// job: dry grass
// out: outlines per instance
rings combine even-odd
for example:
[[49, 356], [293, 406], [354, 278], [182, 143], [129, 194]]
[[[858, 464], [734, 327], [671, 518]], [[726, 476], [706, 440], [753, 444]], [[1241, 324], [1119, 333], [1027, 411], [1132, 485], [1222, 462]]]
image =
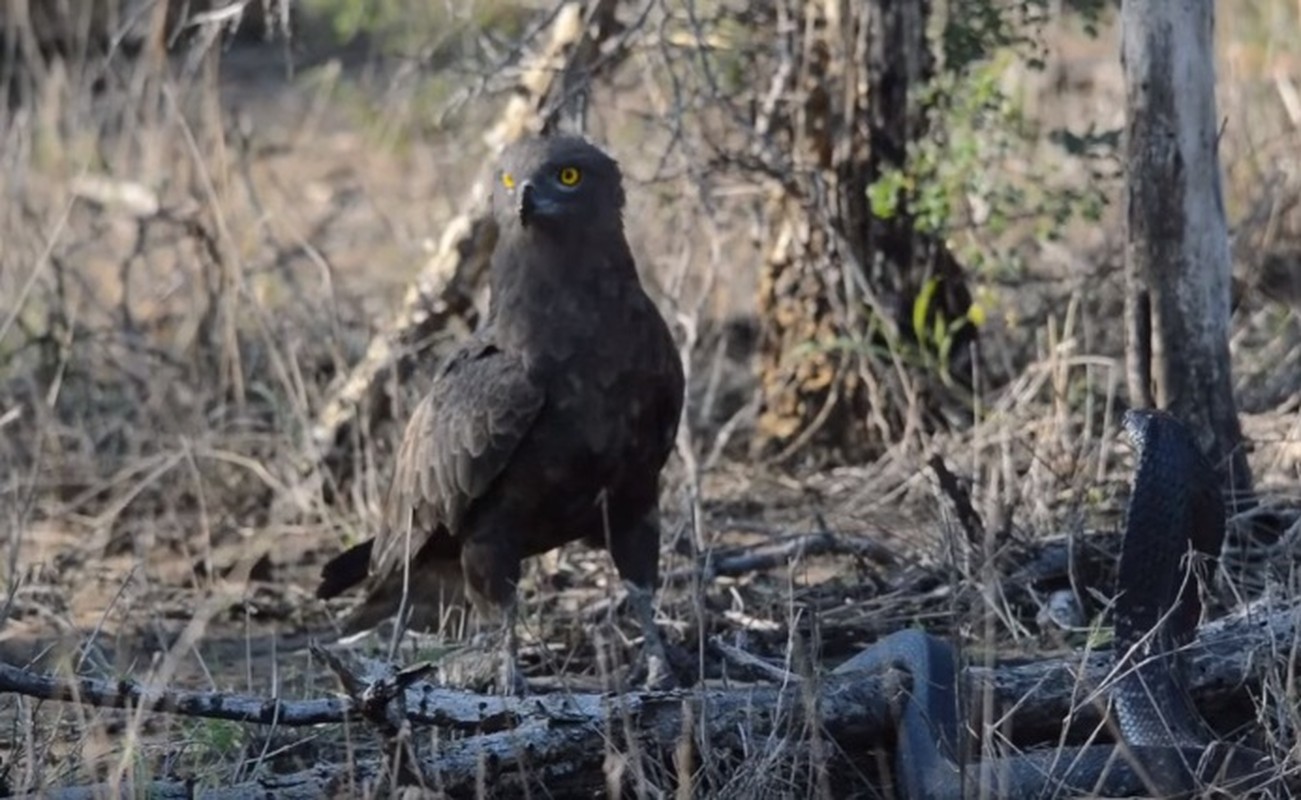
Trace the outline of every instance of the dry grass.
[[[303, 40], [292, 72], [278, 43], [110, 57], [107, 81], [94, 69], [42, 68], [23, 104], [0, 111], [0, 523], [5, 532], [0, 652], [7, 661], [91, 674], [300, 697], [335, 691], [333, 679], [304, 652], [278, 652], [276, 641], [329, 624], [329, 611], [310, 594], [324, 558], [373, 529], [397, 425], [358, 431], [347, 478], [315, 493], [298, 491], [305, 463], [300, 441], [333, 378], [357, 359], [381, 314], [395, 304], [488, 150], [473, 133], [498, 102], [490, 95], [453, 105], [461, 73], [445, 68], [426, 114], [402, 67]], [[743, 460], [754, 391], [745, 326], [759, 258], [752, 229], [763, 188], [721, 173], [704, 193], [695, 151], [664, 120], [664, 68], [650, 47], [596, 94], [591, 133], [611, 146], [631, 176], [630, 236], [643, 268], [684, 340], [692, 378], [690, 421], [667, 479], [661, 622], [671, 639], [697, 654], [711, 682], [755, 679], [706, 648], [713, 636], [797, 676], [847, 656], [885, 632], [911, 625], [957, 634], [1002, 653], [1061, 649], [1062, 632], [1034, 621], [1043, 596], [1006, 582], [1026, 545], [1052, 535], [1117, 528], [1128, 452], [1115, 446], [1116, 392], [1121, 391], [1119, 183], [1104, 225], [1072, 227], [1063, 242], [1024, 241], [1030, 267], [1015, 286], [1001, 286], [985, 337], [994, 372], [1008, 380], [985, 394], [977, 426], [958, 435], [908, 438], [876, 463], [807, 475]], [[374, 750], [370, 736], [319, 730], [304, 738], [265, 728], [37, 703], [0, 697], [1, 784], [15, 790], [173, 773], [220, 784]], [[1251, 288], [1262, 252], [1296, 244], [1301, 116], [1289, 98], [1301, 76], [1297, 8], [1280, 0], [1220, 19], [1226, 193], [1243, 277]], [[523, 639], [531, 675], [598, 685], [637, 652], [633, 626], [607, 617], [619, 598], [606, 557], [571, 548], [528, 569]], [[1301, 344], [1296, 311], [1250, 288], [1235, 315], [1234, 356], [1257, 480], [1271, 498], [1290, 501], [1297, 485]], [[1054, 57], [1045, 76], [1011, 74], [1040, 125], [1119, 125], [1123, 94], [1113, 32], [1092, 43], [1067, 25], [1051, 31]], [[704, 762], [694, 780], [720, 796], [785, 797], [827, 791], [829, 776], [813, 766], [832, 745], [814, 735], [750, 742], [745, 765]], [[702, 583], [692, 550], [710, 558], [827, 530], [850, 549]], [[924, 464], [936, 452], [970, 481], [989, 539], [967, 543]], [[1283, 751], [1292, 746], [1294, 688], [1282, 679], [1261, 697], [1261, 715]], [[1293, 590], [1292, 552], [1276, 552], [1272, 572], [1242, 593]], [[643, 786], [666, 787], [669, 777], [631, 752], [620, 768], [640, 770]], [[1090, 619], [1064, 638], [1075, 646], [1091, 641], [1103, 606], [1093, 598]], [[1061, 153], [1041, 144], [1015, 157], [1052, 163]], [[413, 380], [391, 415], [400, 422], [420, 386]], [[859, 791], [864, 777], [842, 757], [836, 763]]]

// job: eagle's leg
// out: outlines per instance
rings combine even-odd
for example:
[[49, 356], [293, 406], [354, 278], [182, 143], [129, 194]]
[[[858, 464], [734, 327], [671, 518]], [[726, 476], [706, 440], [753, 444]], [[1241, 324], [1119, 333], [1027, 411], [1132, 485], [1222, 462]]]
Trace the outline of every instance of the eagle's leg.
[[665, 643], [654, 619], [652, 590], [629, 581], [626, 585], [629, 593], [629, 599], [643, 633], [643, 647], [647, 662], [646, 688], [653, 690], [667, 690], [676, 688], [677, 682], [671, 667]]
[[518, 669], [517, 586], [521, 571], [519, 553], [513, 533], [514, 526], [500, 522], [495, 524], [483, 519], [484, 524], [476, 528], [464, 542], [460, 556], [461, 566], [469, 596], [481, 613], [500, 614], [501, 646], [497, 688], [499, 693], [521, 695], [526, 692], [526, 684]]
[[501, 661], [498, 679], [498, 692], [503, 695], [521, 696], [527, 693], [527, 684], [519, 670], [517, 618], [518, 614], [518, 603], [513, 597], [504, 607], [502, 615], [502, 635], [504, 644], [501, 654]]
[[610, 532], [607, 545], [616, 568], [629, 591], [629, 600], [643, 634], [643, 651], [647, 661], [646, 689], [665, 690], [678, 686], [668, 658], [667, 648], [654, 619], [653, 598], [659, 575], [659, 540], [660, 528], [657, 510], [653, 509], [628, 529]]

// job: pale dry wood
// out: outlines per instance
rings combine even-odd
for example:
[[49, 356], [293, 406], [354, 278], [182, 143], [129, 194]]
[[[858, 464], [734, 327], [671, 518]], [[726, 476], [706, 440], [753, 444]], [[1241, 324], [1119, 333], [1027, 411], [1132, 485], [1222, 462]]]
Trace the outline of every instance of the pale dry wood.
[[1252, 480], [1235, 404], [1229, 341], [1231, 260], [1218, 149], [1221, 120], [1215, 98], [1214, 3], [1131, 3], [1121, 5], [1122, 55], [1126, 87], [1126, 285], [1127, 377], [1132, 404], [1171, 410], [1195, 431], [1203, 450], [1221, 470], [1236, 511], [1251, 507]]

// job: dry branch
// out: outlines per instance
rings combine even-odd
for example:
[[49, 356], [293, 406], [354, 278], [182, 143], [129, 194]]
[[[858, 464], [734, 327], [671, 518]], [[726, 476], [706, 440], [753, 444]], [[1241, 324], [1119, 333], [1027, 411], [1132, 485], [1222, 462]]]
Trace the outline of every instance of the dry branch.
[[341, 721], [354, 715], [345, 698], [312, 699], [295, 701], [223, 693], [152, 687], [130, 679], [106, 680], [88, 677], [65, 678], [47, 674], [38, 674], [0, 662], [0, 693], [12, 693], [40, 699], [77, 703], [96, 707], [125, 709], [144, 707], [152, 711], [239, 722], [299, 726]]
[[808, 534], [796, 534], [774, 542], [768, 542], [721, 553], [712, 552], [699, 564], [673, 571], [667, 576], [669, 580], [685, 579], [698, 575], [703, 582], [722, 576], [733, 577], [774, 568], [801, 559], [827, 555], [845, 555], [872, 560], [887, 564], [896, 563], [897, 558], [893, 552], [871, 540], [849, 536], [841, 536], [826, 530]]
[[[409, 723], [459, 731], [462, 738], [441, 742], [435, 754], [423, 756], [415, 774], [444, 791], [470, 790], [486, 768], [497, 786], [519, 785], [521, 781], [546, 780], [549, 786], [588, 790], [603, 786], [603, 764], [613, 738], [633, 736], [641, 752], [666, 761], [680, 744], [685, 714], [699, 746], [706, 741], [713, 752], [740, 752], [757, 742], [806, 733], [811, 706], [823, 731], [851, 754], [892, 732], [890, 708], [904, 686], [894, 675], [834, 674], [785, 686], [711, 688], [679, 693], [568, 694], [558, 693], [517, 698], [481, 695], [435, 686], [379, 662], [357, 659], [348, 667], [354, 695], [372, 684], [407, 685], [401, 704]], [[991, 692], [995, 708], [1020, 744], [1058, 739], [1064, 718], [1076, 729], [1096, 726], [1098, 713], [1089, 688], [1104, 685], [1110, 673], [1110, 653], [1098, 653], [1083, 661], [1077, 656], [1025, 664], [966, 669], [970, 692]], [[142, 701], [159, 711], [283, 725], [307, 725], [363, 718], [358, 702], [348, 699], [285, 701], [209, 693], [151, 690], [134, 683], [54, 678], [0, 665], [0, 690], [121, 709]], [[1258, 686], [1275, 659], [1291, 659], [1300, 605], [1274, 609], [1253, 609], [1205, 626], [1189, 654], [1189, 686], [1200, 707], [1212, 717], [1241, 699], [1241, 692]], [[368, 783], [384, 778], [384, 763], [377, 759], [346, 765], [320, 765], [308, 771], [200, 792], [197, 796], [214, 798], [297, 797], [331, 792], [351, 782]], [[175, 789], [175, 784], [158, 784], [160, 797]]]
[[[446, 224], [436, 252], [409, 286], [399, 310], [370, 341], [365, 355], [335, 387], [320, 411], [310, 431], [310, 444], [316, 456], [323, 457], [333, 450], [339, 430], [349, 421], [360, 403], [379, 386], [395, 363], [416, 357], [430, 336], [472, 307], [474, 290], [481, 284], [497, 236], [491, 213], [491, 172], [485, 168], [458, 207], [465, 210]], [[562, 107], [563, 95], [575, 91], [575, 80], [589, 77], [598, 66], [614, 62], [600, 59], [602, 39], [613, 31], [614, 0], [590, 0], [563, 6], [553, 20], [545, 46], [524, 64], [516, 89], [499, 117], [484, 137], [495, 155], [506, 145], [526, 134], [542, 131], [548, 114]]]

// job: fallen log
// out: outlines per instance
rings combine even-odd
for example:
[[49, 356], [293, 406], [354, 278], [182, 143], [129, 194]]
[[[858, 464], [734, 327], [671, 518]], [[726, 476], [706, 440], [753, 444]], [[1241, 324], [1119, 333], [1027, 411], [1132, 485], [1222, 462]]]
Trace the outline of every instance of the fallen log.
[[[662, 770], [680, 749], [687, 731], [697, 752], [743, 754], [767, 742], [806, 738], [815, 727], [847, 753], [859, 753], [893, 734], [891, 707], [908, 689], [900, 674], [826, 674], [780, 686], [715, 687], [667, 693], [554, 693], [520, 698], [479, 695], [417, 681], [403, 682], [402, 711], [411, 725], [431, 726], [451, 732], [451, 738], [419, 757], [408, 773], [443, 792], [469, 791], [485, 779], [503, 789], [545, 780], [547, 786], [586, 791], [603, 788], [610, 757], [636, 752]], [[1100, 722], [1098, 687], [1106, 687], [1111, 671], [1111, 653], [966, 669], [967, 691], [974, 696], [992, 693], [992, 706], [1016, 745], [1059, 740], [1063, 726], [1090, 731]], [[1241, 702], [1243, 693], [1258, 689], [1269, 670], [1293, 670], [1300, 603], [1278, 608], [1256, 606], [1204, 626], [1189, 650], [1189, 689], [1208, 720]], [[128, 681], [114, 682], [35, 676], [14, 667], [0, 666], [0, 691], [123, 709], [141, 701], [154, 710], [266, 723], [270, 707], [277, 725], [312, 725], [369, 719], [355, 698], [298, 701], [172, 691], [147, 690]], [[388, 779], [384, 760], [372, 757], [347, 764], [322, 764], [305, 771], [210, 789], [194, 787], [196, 797], [229, 799], [319, 796]], [[411, 673], [379, 662], [354, 659], [352, 679], [359, 687]], [[171, 796], [180, 784], [158, 783], [156, 796]], [[186, 702], [189, 697], [207, 694], [208, 702]], [[46, 797], [81, 797], [54, 792]]]
[[[1197, 639], [1187, 646], [1187, 686], [1206, 719], [1216, 721], [1229, 712], [1251, 711], [1254, 705], [1242, 702], [1246, 693], [1259, 690], [1265, 676], [1275, 668], [1285, 675], [1301, 661], [1296, 650], [1301, 604], [1272, 603], [1253, 603], [1233, 614], [1208, 623], [1199, 630]], [[987, 667], [969, 665], [965, 671], [970, 693], [992, 693], [997, 713], [1004, 718], [1017, 743], [1057, 738], [1065, 721], [1076, 731], [1093, 728], [1101, 721], [1095, 694], [1114, 680], [1111, 651], [1097, 651], [1084, 658], [1074, 655], [1063, 658]]]

